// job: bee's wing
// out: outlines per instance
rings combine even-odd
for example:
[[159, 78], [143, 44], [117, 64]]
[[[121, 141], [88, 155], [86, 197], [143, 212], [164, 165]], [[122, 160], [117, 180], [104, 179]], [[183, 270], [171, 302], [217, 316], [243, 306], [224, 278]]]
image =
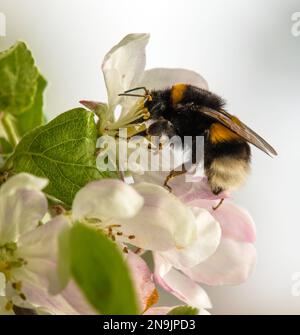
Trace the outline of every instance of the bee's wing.
[[276, 150], [260, 136], [246, 125], [240, 121], [238, 123], [234, 122], [231, 115], [227, 112], [222, 110], [222, 112], [217, 111], [209, 108], [204, 107], [198, 111], [202, 113], [219, 122], [244, 139], [269, 155], [272, 156], [272, 155], [276, 156], [277, 154]]

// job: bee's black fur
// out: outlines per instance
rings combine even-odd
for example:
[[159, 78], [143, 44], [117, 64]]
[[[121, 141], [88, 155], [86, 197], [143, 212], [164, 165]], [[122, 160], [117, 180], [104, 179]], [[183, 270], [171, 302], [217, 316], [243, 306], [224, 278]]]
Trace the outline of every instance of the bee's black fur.
[[197, 110], [200, 107], [208, 107], [220, 111], [225, 104], [224, 100], [218, 96], [208, 91], [189, 85], [188, 85], [182, 100], [175, 105], [172, 104], [171, 97], [171, 88], [163, 90], [155, 91], [151, 91], [152, 101], [146, 102], [145, 107], [147, 107], [151, 114], [151, 118], [154, 119], [164, 118], [172, 123], [178, 136], [199, 136], [204, 135], [205, 132], [213, 122], [213, 120], [200, 114]]
[[[172, 88], [161, 90], [151, 92], [152, 100], [145, 103], [145, 107], [149, 110], [151, 120], [158, 120], [149, 127], [148, 134], [158, 136], [160, 131], [161, 133], [168, 133], [172, 129], [171, 133], [180, 136], [183, 141], [184, 136], [205, 136], [205, 160], [204, 162], [206, 171], [209, 171], [214, 160], [224, 157], [230, 157], [237, 160], [243, 161], [248, 164], [250, 161], [250, 147], [246, 141], [241, 138], [232, 139], [221, 143], [211, 143], [209, 136], [210, 126], [217, 121], [199, 112], [199, 110], [204, 107], [219, 111], [223, 109], [225, 104], [224, 100], [219, 96], [208, 91], [191, 85], [186, 85], [184, 93], [178, 102], [172, 101]], [[193, 145], [192, 151], [193, 155], [192, 158], [194, 164], [196, 161], [195, 145]], [[212, 191], [216, 194], [224, 190], [221, 186]], [[168, 124], [168, 131], [166, 128]]]

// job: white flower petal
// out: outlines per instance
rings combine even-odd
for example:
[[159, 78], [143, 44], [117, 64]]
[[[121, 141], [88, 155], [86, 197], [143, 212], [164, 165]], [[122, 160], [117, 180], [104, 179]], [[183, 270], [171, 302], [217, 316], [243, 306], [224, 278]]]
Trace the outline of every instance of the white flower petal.
[[20, 173], [10, 178], [1, 186], [0, 191], [0, 198], [6, 194], [11, 194], [22, 188], [24, 188], [30, 190], [41, 190], [47, 186], [48, 182], [48, 180], [44, 178], [39, 178], [27, 173]]
[[50, 283], [49, 288], [49, 292], [54, 295], [57, 294], [67, 287], [71, 277], [70, 251], [70, 235], [71, 227], [67, 227], [63, 228], [59, 234], [58, 239], [57, 263], [56, 267], [57, 271], [52, 272], [49, 278]]
[[13, 187], [14, 191], [10, 192], [6, 190], [4, 195], [1, 195], [0, 210], [0, 245], [9, 242], [16, 242], [20, 236], [36, 228], [39, 222], [44, 216], [47, 210], [48, 204], [45, 195], [40, 191], [36, 189]]
[[[121, 225], [120, 231], [124, 234], [121, 236], [116, 236], [117, 240], [124, 243], [130, 243], [133, 245], [146, 250], [156, 250], [158, 251], [167, 250], [174, 247], [175, 243], [174, 239], [170, 232], [165, 228], [161, 226], [155, 224], [156, 222], [150, 219], [153, 211], [149, 208], [145, 208], [142, 212], [143, 214], [133, 218], [134, 219], [122, 220], [116, 221], [116, 223]], [[133, 236], [135, 237], [129, 240], [128, 236]]]
[[149, 90], [156, 89], [156, 90], [161, 89], [168, 88], [177, 83], [183, 83], [193, 85], [204, 89], [208, 89], [208, 85], [205, 79], [199, 74], [193, 71], [177, 68], [156, 68], [145, 71], [140, 83], [141, 86], [146, 86]]
[[124, 38], [107, 53], [102, 64], [102, 69], [104, 76], [108, 94], [109, 109], [114, 110], [116, 106], [123, 98], [119, 97], [118, 94], [136, 86], [136, 84], [140, 81], [140, 77], [144, 70], [145, 66], [145, 48], [149, 39], [149, 34], [129, 34]]
[[30, 302], [30, 305], [41, 310], [45, 313], [45, 312], [53, 315], [86, 315], [95, 314], [95, 313], [86, 301], [86, 300], [75, 284], [71, 281], [68, 286], [61, 294], [53, 296], [48, 293], [47, 288], [43, 287], [38, 287], [31, 285], [31, 282], [25, 282], [23, 291], [28, 301], [24, 301], [18, 297], [15, 297], [13, 300], [16, 305], [20, 307], [29, 307], [28, 302]]
[[151, 250], [167, 250], [176, 247], [180, 248], [190, 244], [196, 237], [196, 230], [195, 219], [192, 211], [173, 195], [160, 186], [146, 183], [132, 185], [136, 190], [144, 199], [144, 206], [133, 218], [125, 220], [116, 221], [122, 225], [121, 230], [127, 234], [134, 235], [134, 239], [127, 241], [141, 248]]
[[164, 289], [172, 294], [182, 301], [189, 305], [193, 307], [202, 308], [212, 308], [211, 303], [209, 298], [205, 291], [197, 284], [192, 280], [173, 268], [156, 252], [154, 256], [155, 266], [155, 279]]
[[194, 214], [196, 215], [197, 235], [197, 240], [193, 243], [185, 248], [179, 249], [173, 249], [162, 253], [163, 257], [169, 261], [173, 266], [179, 269], [186, 267], [193, 267], [202, 262], [211, 256], [217, 249], [220, 242], [221, 236], [221, 229], [219, 224], [208, 211], [198, 208], [194, 208]]
[[129, 185], [119, 180], [113, 179], [103, 179], [103, 180], [91, 182], [80, 190], [76, 195], [72, 205], [73, 213], [73, 220], [79, 220], [85, 218], [96, 218], [100, 219], [115, 218], [130, 218], [137, 214], [143, 205], [143, 198]]
[[56, 279], [58, 244], [58, 238], [61, 232], [68, 227], [68, 223], [64, 217], [59, 216], [45, 224], [40, 226], [33, 231], [26, 234], [21, 237], [18, 242], [18, 247], [16, 256], [25, 259], [27, 264], [15, 272], [21, 281], [23, 276], [38, 286], [44, 286], [48, 287], [50, 279]]

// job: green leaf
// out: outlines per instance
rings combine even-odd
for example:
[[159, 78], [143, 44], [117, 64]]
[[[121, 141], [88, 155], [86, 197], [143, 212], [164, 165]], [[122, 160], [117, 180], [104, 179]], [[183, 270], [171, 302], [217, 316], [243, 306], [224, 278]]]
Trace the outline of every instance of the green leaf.
[[37, 80], [37, 89], [34, 100], [32, 106], [21, 115], [17, 116], [16, 121], [16, 126], [18, 134], [22, 137], [26, 133], [36, 127], [41, 125], [45, 123], [45, 118], [43, 112], [43, 94], [45, 89], [47, 85], [47, 82], [40, 74]]
[[43, 93], [47, 83], [45, 79], [40, 75], [34, 63], [34, 60], [29, 50], [23, 42], [17, 42], [14, 46], [7, 50], [0, 53], [0, 109], [2, 128], [5, 132], [5, 136], [13, 147], [15, 147], [20, 138], [27, 132], [36, 127], [43, 124], [45, 120], [43, 113]]
[[12, 153], [13, 149], [13, 148], [9, 142], [4, 138], [2, 137], [0, 137], [0, 155], [6, 155]]
[[135, 292], [128, 269], [118, 248], [115, 244], [100, 232], [90, 228], [82, 224], [76, 224], [71, 231], [70, 243], [71, 249], [71, 272], [75, 280], [91, 304], [99, 313], [111, 315], [112, 314], [138, 314], [138, 310]]
[[82, 108], [79, 108], [63, 113], [47, 124], [34, 129], [25, 135], [18, 144], [12, 157], [13, 170], [17, 173], [22, 172], [28, 172], [38, 176], [49, 178], [49, 184], [45, 190], [49, 194], [70, 206], [77, 191], [90, 181], [107, 177], [117, 177], [116, 172], [100, 172], [96, 167], [96, 154], [95, 156], [97, 135], [96, 126], [94, 120], [94, 114]]
[[17, 42], [14, 46], [7, 50], [0, 53], [0, 112], [9, 113], [15, 115], [19, 115], [29, 109], [33, 104], [37, 89], [37, 81], [39, 74], [37, 69], [34, 64], [34, 60], [31, 53], [23, 42]]
[[176, 307], [167, 313], [167, 315], [198, 315], [199, 311], [198, 309], [190, 306], [180, 306]]

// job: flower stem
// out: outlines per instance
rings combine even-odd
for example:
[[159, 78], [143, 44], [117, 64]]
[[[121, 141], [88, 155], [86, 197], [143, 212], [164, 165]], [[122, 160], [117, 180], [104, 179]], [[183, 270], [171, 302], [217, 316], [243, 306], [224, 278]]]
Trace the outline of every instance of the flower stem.
[[2, 121], [2, 125], [6, 133], [8, 140], [13, 147], [15, 148], [18, 143], [18, 137], [15, 131], [10, 119], [9, 120], [8, 116], [3, 113], [1, 118], [0, 119]]

